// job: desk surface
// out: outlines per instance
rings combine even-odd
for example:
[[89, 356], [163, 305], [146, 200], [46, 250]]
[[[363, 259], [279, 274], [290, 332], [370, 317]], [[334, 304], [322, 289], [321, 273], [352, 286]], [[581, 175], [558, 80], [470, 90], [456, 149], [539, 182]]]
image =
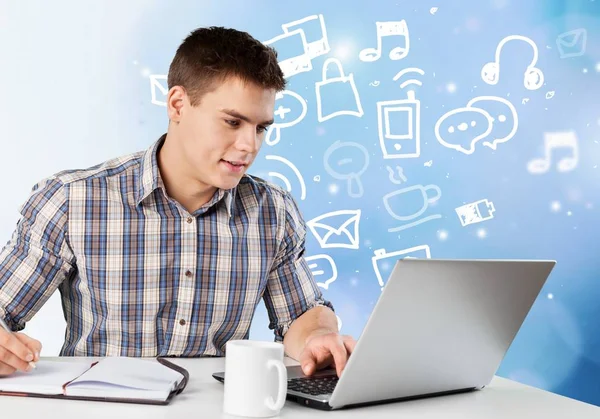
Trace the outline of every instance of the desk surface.
[[[386, 418], [455, 419], [477, 419], [519, 417], [600, 419], [600, 407], [588, 404], [495, 376], [491, 384], [481, 391], [417, 400], [328, 412], [308, 408], [288, 401], [281, 412], [280, 418], [320, 417], [325, 418], [364, 418], [366, 413], [371, 418]], [[173, 362], [182, 366], [190, 372], [190, 380], [184, 392], [177, 396], [166, 406], [139, 405], [120, 403], [94, 402], [0, 396], [0, 409], [2, 416], [23, 419], [50, 419], [141, 418], [145, 419], [164, 418], [234, 418], [222, 413], [223, 385], [212, 378], [211, 373], [224, 369], [224, 358], [168, 358]], [[294, 360], [286, 358], [286, 365], [297, 365]]]

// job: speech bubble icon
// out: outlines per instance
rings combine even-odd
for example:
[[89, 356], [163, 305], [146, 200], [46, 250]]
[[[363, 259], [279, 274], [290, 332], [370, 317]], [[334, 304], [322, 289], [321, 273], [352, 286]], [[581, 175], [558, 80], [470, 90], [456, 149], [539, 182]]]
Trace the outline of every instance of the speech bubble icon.
[[480, 109], [488, 113], [492, 118], [492, 129], [489, 135], [482, 144], [495, 150], [497, 145], [508, 141], [514, 137], [518, 127], [518, 114], [513, 104], [507, 100], [503, 98], [495, 96], [480, 96], [472, 99], [468, 102], [467, 107], [475, 109]]
[[465, 107], [452, 110], [448, 112], [438, 119], [435, 126], [435, 134], [438, 141], [445, 147], [459, 151], [465, 154], [472, 154], [475, 150], [475, 144], [482, 139], [488, 136], [492, 130], [492, 124], [493, 120], [489, 113], [479, 108], [473, 108]]

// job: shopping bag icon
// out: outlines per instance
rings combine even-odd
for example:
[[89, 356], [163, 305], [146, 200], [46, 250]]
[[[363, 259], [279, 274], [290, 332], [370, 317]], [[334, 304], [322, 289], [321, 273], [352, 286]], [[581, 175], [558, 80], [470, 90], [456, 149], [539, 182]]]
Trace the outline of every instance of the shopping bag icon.
[[[322, 80], [315, 84], [318, 116], [318, 121], [322, 122], [341, 115], [350, 115], [360, 117], [364, 115], [357, 88], [354, 81], [353, 74], [345, 75], [341, 62], [338, 59], [330, 58], [325, 61], [322, 71]], [[334, 66], [337, 74], [332, 75]]]

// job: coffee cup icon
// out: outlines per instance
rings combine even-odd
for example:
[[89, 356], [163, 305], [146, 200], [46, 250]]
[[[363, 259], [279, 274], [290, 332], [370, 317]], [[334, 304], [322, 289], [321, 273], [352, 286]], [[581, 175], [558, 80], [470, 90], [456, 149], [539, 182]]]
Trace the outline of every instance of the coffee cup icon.
[[441, 198], [441, 189], [436, 185], [431, 184], [426, 186], [419, 184], [397, 190], [387, 194], [383, 198], [383, 202], [387, 212], [393, 218], [400, 221], [413, 221], [410, 223], [388, 229], [389, 232], [393, 232], [403, 230], [434, 219], [441, 218], [441, 214], [435, 214], [419, 219], [420, 216], [428, 210], [429, 206], [437, 201]]

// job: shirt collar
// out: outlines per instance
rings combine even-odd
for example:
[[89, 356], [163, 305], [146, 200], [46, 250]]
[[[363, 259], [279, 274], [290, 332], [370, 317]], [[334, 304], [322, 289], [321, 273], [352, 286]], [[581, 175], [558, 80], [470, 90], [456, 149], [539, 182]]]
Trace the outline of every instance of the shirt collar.
[[[165, 133], [149, 148], [143, 154], [140, 166], [138, 194], [136, 201], [136, 206], [141, 203], [157, 189], [161, 188], [166, 196], [167, 195], [157, 162], [157, 155], [166, 138], [167, 134]], [[223, 199], [229, 216], [231, 218], [234, 206], [236, 187], [226, 190], [218, 189], [216, 194], [212, 197], [210, 201], [201, 208], [202, 212], [216, 204]]]

